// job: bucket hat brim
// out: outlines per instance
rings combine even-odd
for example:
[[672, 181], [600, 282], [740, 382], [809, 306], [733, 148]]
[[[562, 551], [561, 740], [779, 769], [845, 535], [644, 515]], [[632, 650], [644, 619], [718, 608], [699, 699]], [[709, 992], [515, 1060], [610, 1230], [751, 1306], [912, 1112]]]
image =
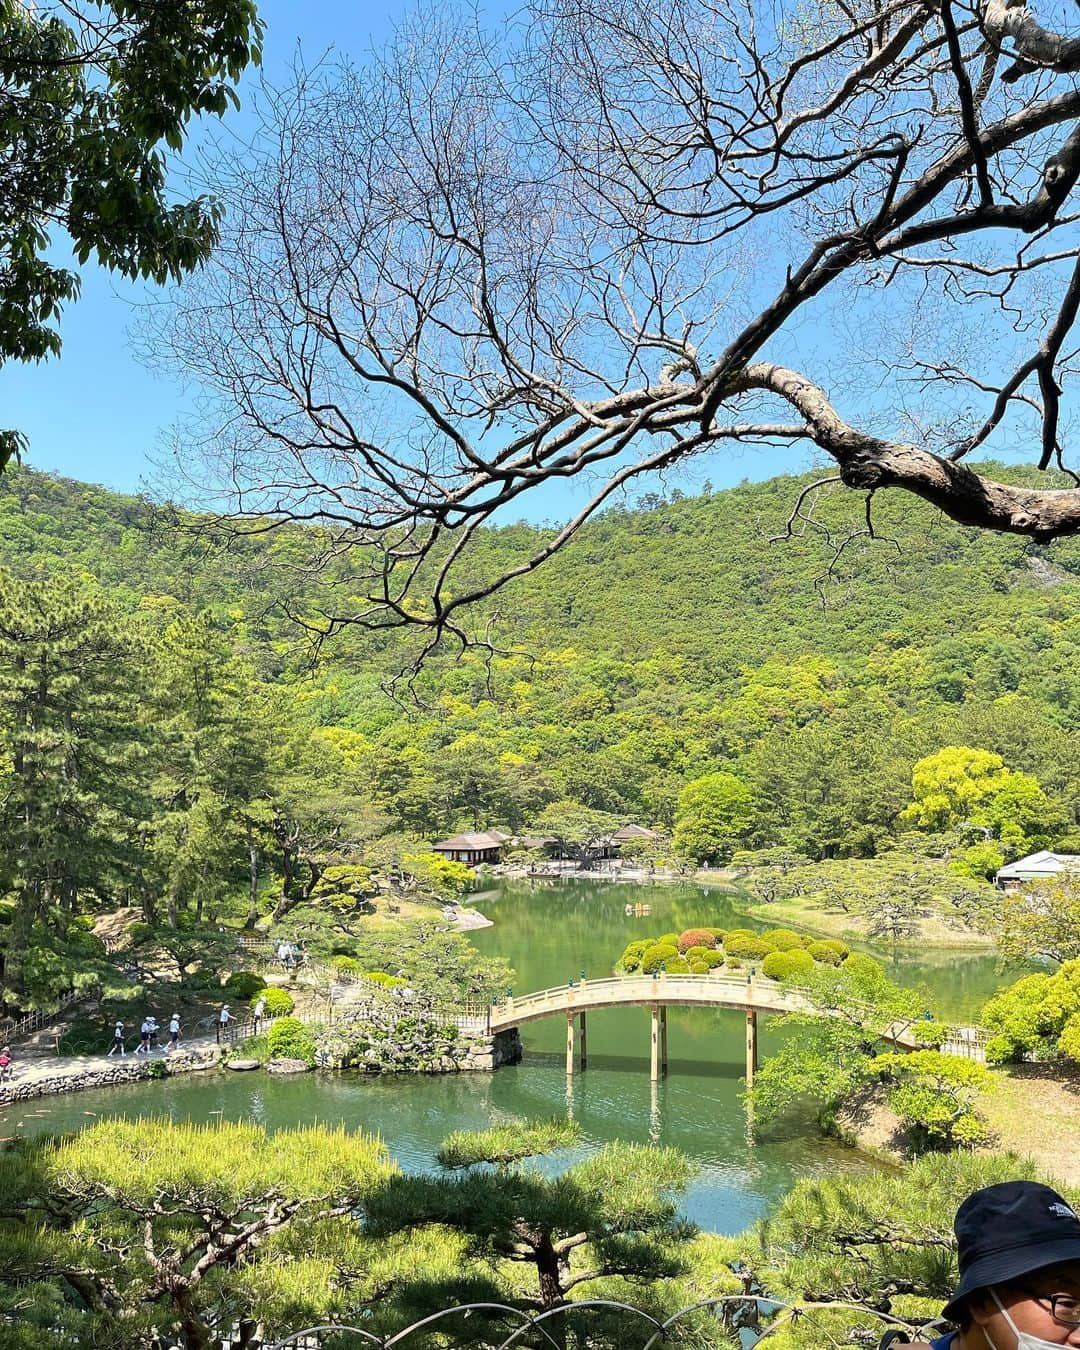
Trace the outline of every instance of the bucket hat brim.
[[972, 1263], [964, 1273], [950, 1301], [942, 1311], [943, 1318], [955, 1322], [964, 1299], [978, 1291], [1012, 1281], [1048, 1266], [1071, 1261], [1080, 1262], [1080, 1237], [1070, 1237], [1051, 1242], [1042, 1242], [985, 1254]]

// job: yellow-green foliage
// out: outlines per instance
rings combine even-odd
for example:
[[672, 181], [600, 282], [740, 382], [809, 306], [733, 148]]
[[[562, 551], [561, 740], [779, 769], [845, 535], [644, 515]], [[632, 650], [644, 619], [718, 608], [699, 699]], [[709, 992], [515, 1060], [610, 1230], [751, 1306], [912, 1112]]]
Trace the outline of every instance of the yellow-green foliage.
[[849, 949], [844, 943], [838, 940], [819, 940], [810, 942], [807, 950], [816, 962], [836, 966], [841, 964], [849, 954]]
[[760, 960], [774, 950], [771, 944], [758, 934], [728, 933], [724, 943], [724, 950], [727, 957], [737, 960]]
[[398, 1171], [383, 1144], [371, 1136], [323, 1126], [303, 1126], [269, 1135], [262, 1127], [251, 1122], [207, 1125], [153, 1119], [136, 1121], [107, 1120], [49, 1146], [44, 1163], [56, 1189], [78, 1194], [90, 1190], [134, 1206], [153, 1204], [155, 1197], [195, 1192], [226, 1208], [258, 1203], [269, 1191], [296, 1200], [313, 1200], [325, 1196], [360, 1196]]
[[986, 1046], [988, 1062], [997, 1063], [1019, 1059], [1030, 1052], [1045, 1058], [1059, 1052], [1080, 1063], [1080, 1034], [1073, 1023], [1080, 1017], [1080, 958], [1065, 962], [1054, 974], [1035, 974], [1024, 977], [989, 1000], [983, 1008], [981, 1022], [991, 1033]]
[[678, 957], [678, 951], [675, 945], [660, 942], [652, 945], [644, 953], [641, 962], [642, 973], [649, 974], [657, 973], [662, 965], [666, 967], [667, 963]]
[[251, 1008], [256, 1005], [261, 997], [265, 1002], [267, 1014], [272, 1017], [285, 1017], [293, 1012], [295, 1004], [292, 996], [287, 990], [274, 986], [269, 986], [260, 993], [251, 999]]
[[439, 1164], [448, 1168], [461, 1168], [484, 1162], [502, 1165], [572, 1145], [580, 1140], [580, 1129], [574, 1122], [561, 1118], [543, 1122], [509, 1121], [482, 1131], [455, 1131], [445, 1138], [438, 1153]]
[[790, 929], [779, 928], [766, 931], [760, 935], [763, 940], [769, 943], [775, 950], [784, 952], [799, 948], [809, 947], [810, 939], [804, 935]]
[[791, 950], [770, 952], [763, 959], [761, 970], [765, 976], [780, 981], [796, 979], [809, 970], [813, 970], [815, 963], [810, 951], [800, 948]]
[[315, 1041], [314, 1034], [310, 1028], [297, 1018], [286, 1016], [272, 1022], [267, 1033], [267, 1045], [271, 1058], [287, 1059], [292, 1058], [304, 1061], [310, 1068], [315, 1062]]

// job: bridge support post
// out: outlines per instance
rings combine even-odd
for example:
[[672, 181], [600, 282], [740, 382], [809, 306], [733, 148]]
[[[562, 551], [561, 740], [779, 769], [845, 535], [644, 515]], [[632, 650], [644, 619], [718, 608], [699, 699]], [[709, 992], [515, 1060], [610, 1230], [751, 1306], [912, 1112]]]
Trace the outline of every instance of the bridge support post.
[[660, 1010], [660, 1070], [662, 1076], [666, 1076], [668, 1065], [668, 1046], [667, 1007], [663, 1006]]
[[651, 1048], [650, 1071], [651, 1081], [656, 1082], [659, 1078], [660, 1012], [659, 1005], [653, 1004], [651, 1011]]
[[575, 1069], [575, 1016], [574, 1012], [568, 1012], [567, 1017], [566, 1067], [566, 1073], [568, 1077], [572, 1077]]
[[583, 1010], [580, 1014], [579, 1032], [580, 1036], [580, 1066], [583, 1071], [587, 1066], [587, 1031], [586, 1014]]
[[753, 1086], [754, 1078], [758, 1065], [757, 1032], [757, 1014], [755, 1009], [748, 1008], [746, 1014], [746, 1082], [748, 1089]]

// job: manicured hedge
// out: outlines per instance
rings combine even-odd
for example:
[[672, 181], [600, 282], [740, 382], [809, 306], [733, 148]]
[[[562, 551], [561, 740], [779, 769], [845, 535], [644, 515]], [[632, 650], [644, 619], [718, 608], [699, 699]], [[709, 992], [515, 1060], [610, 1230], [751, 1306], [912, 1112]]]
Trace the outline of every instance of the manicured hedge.
[[282, 1017], [272, 1023], [267, 1034], [267, 1043], [271, 1058], [294, 1058], [304, 1061], [309, 1067], [313, 1067], [315, 1062], [315, 1040], [313, 1032], [300, 1020], [292, 1017]]
[[283, 1017], [292, 1013], [295, 1003], [288, 991], [275, 986], [269, 986], [251, 998], [250, 1005], [253, 1009], [260, 997], [264, 999], [268, 1016], [275, 1017]]
[[724, 950], [727, 957], [739, 960], [760, 960], [774, 950], [771, 946], [763, 937], [749, 933], [745, 935], [729, 933], [724, 945]]
[[779, 928], [766, 931], [761, 936], [765, 941], [770, 943], [774, 949], [781, 952], [804, 948], [808, 946], [810, 939], [790, 929]]
[[801, 948], [784, 951], [775, 951], [765, 956], [761, 968], [762, 973], [769, 978], [777, 980], [788, 980], [799, 976], [814, 968], [815, 962], [809, 952]]
[[653, 974], [657, 972], [662, 964], [666, 966], [670, 961], [678, 956], [677, 947], [673, 944], [656, 943], [645, 951], [641, 964], [641, 970], [646, 974]]
[[634, 940], [626, 946], [618, 964], [628, 972], [633, 973], [640, 968], [643, 955], [653, 943], [650, 939]]
[[678, 936], [677, 946], [680, 952], [685, 954], [692, 948], [716, 948], [716, 939], [712, 933], [706, 929], [695, 928], [686, 930]]
[[339, 954], [331, 957], [330, 964], [336, 971], [350, 973], [359, 973], [362, 968], [361, 963], [355, 958], [348, 955]]
[[847, 954], [847, 948], [842, 952], [837, 951], [837, 945], [843, 948], [844, 944], [825, 941], [813, 941], [806, 950], [815, 961], [822, 964], [837, 966], [841, 964]]

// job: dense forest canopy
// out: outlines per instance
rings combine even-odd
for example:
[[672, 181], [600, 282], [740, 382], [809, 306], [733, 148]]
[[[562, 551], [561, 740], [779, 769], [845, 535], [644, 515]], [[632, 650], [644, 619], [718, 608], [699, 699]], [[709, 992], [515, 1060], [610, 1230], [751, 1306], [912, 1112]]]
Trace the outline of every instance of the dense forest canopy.
[[[54, 605], [69, 591], [109, 633], [111, 673], [96, 698], [143, 709], [137, 746], [111, 745], [112, 760], [139, 764], [178, 835], [167, 849], [172, 879], [159, 878], [154, 888], [191, 889], [175, 872], [192, 832], [195, 804], [208, 847], [269, 829], [282, 798], [313, 807], [309, 782], [318, 781], [326, 831], [364, 844], [390, 828], [428, 839], [455, 829], [501, 825], [518, 831], [563, 801], [670, 831], [689, 784], [736, 779], [736, 830], [723, 847], [782, 845], [811, 857], [873, 853], [892, 833], [949, 829], [977, 809], [977, 795], [931, 811], [935, 782], [912, 784], [915, 765], [947, 777], [956, 769], [943, 747], [967, 747], [1002, 761], [963, 758], [963, 773], [1007, 792], [1008, 811], [1029, 822], [1003, 851], [1013, 854], [1038, 832], [1025, 791], [1060, 839], [1074, 829], [1080, 798], [1074, 772], [1080, 693], [1075, 674], [1080, 625], [1080, 545], [1063, 541], [1049, 549], [1015, 538], [968, 532], [902, 497], [881, 504], [881, 522], [890, 542], [862, 541], [835, 560], [828, 539], [815, 532], [772, 545], [805, 479], [787, 479], [611, 510], [584, 530], [574, 548], [500, 596], [489, 617], [496, 652], [439, 657], [388, 697], [408, 649], [390, 636], [349, 629], [322, 646], [314, 672], [304, 631], [289, 616], [316, 613], [323, 591], [350, 589], [348, 561], [313, 584], [288, 566], [305, 548], [295, 530], [221, 546], [141, 500], [20, 469], [4, 480], [0, 502], [0, 556], [10, 605], [26, 604], [40, 581]], [[479, 536], [477, 549], [495, 555], [546, 532], [517, 524]], [[841, 494], [821, 505], [822, 528], [844, 531], [859, 508]], [[11, 664], [21, 639], [8, 637], [3, 656]], [[195, 855], [192, 876], [207, 877]]]

